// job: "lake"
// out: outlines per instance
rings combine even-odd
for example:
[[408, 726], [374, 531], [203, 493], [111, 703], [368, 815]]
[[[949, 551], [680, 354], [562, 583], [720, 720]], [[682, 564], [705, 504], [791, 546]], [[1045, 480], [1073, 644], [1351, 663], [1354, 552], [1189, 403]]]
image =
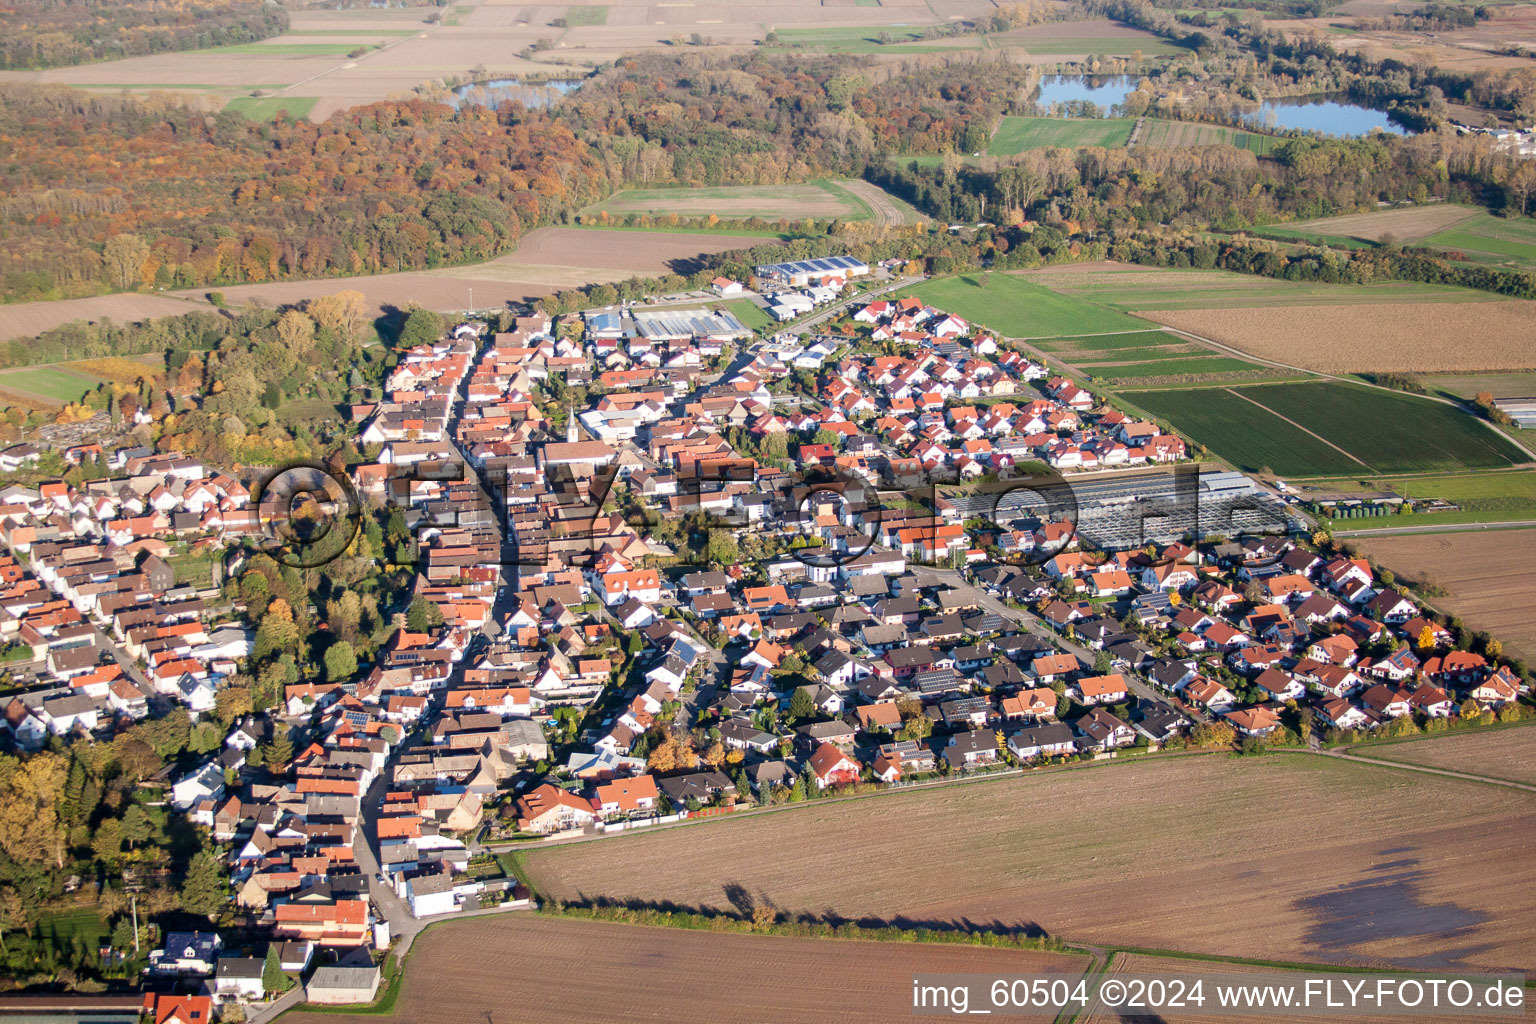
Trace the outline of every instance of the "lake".
[[1282, 99], [1263, 103], [1257, 111], [1242, 112], [1239, 116], [1256, 127], [1274, 130], [1305, 130], [1335, 136], [1363, 136], [1375, 129], [1398, 135], [1408, 134], [1404, 128], [1391, 121], [1387, 113], [1342, 99], [1319, 96]]
[[527, 82], [517, 79], [495, 79], [459, 86], [452, 90], [455, 108], [467, 102], [494, 107], [507, 100], [519, 101], [526, 107], [533, 109], [547, 107], [561, 97], [572, 92], [583, 84], [583, 79], [556, 79], [539, 82]]
[[1098, 107], [1101, 114], [1108, 115], [1113, 107], [1123, 102], [1127, 95], [1135, 89], [1138, 79], [1132, 76], [1053, 75], [1042, 78], [1035, 101], [1042, 112], [1050, 113], [1053, 106], [1064, 108], [1071, 104], [1091, 103]]

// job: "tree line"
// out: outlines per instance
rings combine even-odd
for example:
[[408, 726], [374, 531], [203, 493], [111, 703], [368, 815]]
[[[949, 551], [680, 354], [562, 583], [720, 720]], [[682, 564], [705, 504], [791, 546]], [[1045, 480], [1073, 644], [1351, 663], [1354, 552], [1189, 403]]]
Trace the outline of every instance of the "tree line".
[[96, 61], [254, 42], [280, 34], [289, 28], [289, 16], [283, 5], [270, 0], [28, 0], [13, 0], [0, 9], [0, 69], [33, 69], [74, 65]]

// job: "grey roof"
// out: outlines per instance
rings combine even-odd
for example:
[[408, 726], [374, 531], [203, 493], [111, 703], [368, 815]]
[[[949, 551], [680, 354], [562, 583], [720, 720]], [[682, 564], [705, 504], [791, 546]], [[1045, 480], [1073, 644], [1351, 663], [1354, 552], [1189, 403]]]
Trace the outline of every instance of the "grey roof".
[[217, 960], [215, 976], [220, 979], [259, 979], [263, 976], [264, 964], [263, 959], [251, 957], [224, 957]]

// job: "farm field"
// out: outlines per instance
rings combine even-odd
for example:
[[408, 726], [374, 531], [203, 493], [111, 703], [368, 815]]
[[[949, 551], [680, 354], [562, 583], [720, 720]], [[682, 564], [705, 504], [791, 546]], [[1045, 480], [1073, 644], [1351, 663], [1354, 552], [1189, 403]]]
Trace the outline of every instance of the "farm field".
[[1126, 398], [1248, 472], [1270, 471], [1280, 476], [1316, 476], [1356, 472], [1371, 474], [1509, 466], [1524, 457], [1500, 435], [1458, 409], [1412, 396], [1328, 381], [1310, 381], [1233, 387], [1131, 391]]
[[1243, 398], [1235, 389], [1209, 387], [1125, 392], [1122, 397], [1155, 418], [1173, 425], [1179, 432], [1205, 446], [1241, 471], [1291, 477], [1342, 473], [1366, 468], [1342, 451]]
[[1471, 730], [1362, 746], [1355, 752], [1374, 758], [1475, 773], [1510, 781], [1536, 784], [1536, 728], [1517, 725], [1512, 727]]
[[1137, 382], [1154, 378], [1162, 380], [1182, 379], [1191, 382], [1201, 379], [1231, 374], [1268, 375], [1268, 369], [1245, 360], [1207, 353], [1179, 358], [1152, 358], [1146, 361], [1115, 363], [1088, 364], [1083, 368], [1096, 379], [1117, 383]]
[[225, 105], [225, 109], [239, 113], [253, 120], [267, 121], [275, 118], [279, 112], [285, 111], [291, 119], [307, 118], [317, 101], [315, 97], [282, 96], [284, 97], [234, 97]]
[[[1134, 953], [1121, 953], [1116, 955], [1108, 973], [1117, 976], [1154, 976], [1187, 978], [1191, 975], [1232, 976], [1263, 976], [1264, 983], [1295, 984], [1299, 980], [1295, 971], [1279, 968]], [[1122, 1024], [1129, 1020], [1154, 1020], [1159, 1024], [1195, 1024], [1217, 1020], [1224, 1024], [1272, 1024], [1277, 1018], [1271, 1013], [1224, 1013], [1218, 1018], [1206, 1013], [1200, 1014], [1160, 1011], [1155, 1018], [1122, 1016], [1119, 1012], [1094, 1007], [1088, 1014], [1076, 1018], [1076, 1024]], [[1459, 1013], [1452, 1017], [1423, 1017], [1425, 1021], [1455, 1021], [1459, 1024], [1495, 1024], [1510, 1017]], [[1333, 1012], [1327, 1016], [1329, 1021], [1382, 1021], [1380, 1015]], [[1394, 879], [1393, 869], [1386, 868], [1378, 885], [1390, 885]], [[1208, 986], [1205, 991], [1208, 1000], [1214, 997]], [[1207, 1002], [1205, 1009], [1209, 1011], [1211, 1003]]]
[[[1484, 785], [1301, 754], [1262, 757], [1197, 756], [1153, 759], [786, 810], [527, 853], [527, 863], [538, 889], [550, 896], [670, 901], [691, 906], [726, 907], [740, 890], [790, 913], [838, 914], [857, 918], [1033, 924], [1068, 941], [1119, 943], [1210, 954], [1348, 964], [1529, 968], [1536, 959], [1536, 891], [1526, 886], [1467, 886], [1459, 876], [1470, 855], [1492, 870], [1523, 870], [1536, 817], [1536, 794], [1499, 792], [1495, 801]], [[1282, 792], [1287, 807], [1329, 807], [1327, 816], [1287, 815], [1274, 802]], [[1451, 933], [1459, 940], [1428, 953], [1424, 937]], [[1392, 886], [1381, 887], [1383, 861], [1393, 862]], [[1199, 862], [1201, 883], [1192, 885], [1187, 868]], [[1168, 801], [1167, 793], [1199, 794], [1195, 799]], [[901, 842], [892, 842], [893, 822], [900, 822]]]
[[1016, 275], [992, 274], [969, 274], [924, 282], [898, 294], [902, 296], [912, 294], [938, 308], [999, 332], [1006, 337], [1023, 338], [1038, 337], [1055, 338], [1067, 335], [1112, 333], [1154, 326], [1094, 303], [1055, 293]]
[[1429, 581], [1445, 590], [1446, 595], [1431, 599], [1435, 606], [1462, 619], [1475, 629], [1487, 630], [1502, 641], [1509, 652], [1528, 658], [1536, 656], [1536, 589], [1531, 582], [1536, 576], [1536, 529], [1407, 534], [1357, 538], [1352, 541], [1365, 554], [1405, 578], [1416, 582]]
[[[761, 245], [769, 238], [712, 233], [661, 232], [645, 235], [632, 231], [549, 226], [527, 233], [513, 252], [481, 264], [419, 272], [231, 286], [221, 289], [229, 303], [237, 306], [249, 301], [280, 305], [351, 289], [362, 292], [371, 306], [403, 306], [411, 302], [444, 311], [465, 309], [473, 287], [475, 307], [484, 309], [541, 297], [560, 289], [592, 283], [615, 282], [635, 276], [690, 271], [700, 255]], [[123, 323], [206, 308], [206, 288], [159, 296], [125, 294], [52, 302], [0, 305], [0, 337], [31, 336], [75, 319], [98, 320], [106, 316]]]
[[1524, 460], [1524, 456], [1499, 433], [1458, 409], [1414, 396], [1334, 382], [1309, 382], [1263, 386], [1252, 397], [1280, 416], [1303, 424], [1329, 441], [1352, 452], [1364, 462], [1384, 472], [1407, 472], [1416, 470], [1498, 468]]
[[1142, 136], [1137, 145], [1152, 148], [1176, 148], [1217, 145], [1230, 145], [1249, 150], [1261, 156], [1268, 154], [1284, 140], [1277, 137], [1219, 125], [1164, 120], [1148, 118], [1144, 124]]
[[1208, 310], [1228, 308], [1387, 304], [1414, 302], [1497, 302], [1487, 293], [1449, 286], [1401, 282], [1355, 285], [1294, 282], [1218, 270], [1164, 269], [1106, 262], [1047, 268], [1027, 272], [1025, 276], [1056, 291], [1085, 298], [1122, 310]]
[[[1313, 481], [1322, 490], [1350, 490], [1358, 486], [1381, 490], [1390, 490], [1410, 499], [1442, 499], [1460, 505], [1460, 511], [1414, 513], [1412, 517], [1379, 524], [1384, 527], [1392, 523], [1403, 529], [1431, 525], [1536, 520], [1536, 470], [1523, 469], [1508, 471], [1487, 471], [1402, 477], [1353, 477], [1339, 481]], [[1369, 531], [1374, 525], [1341, 520], [1336, 525], [1343, 529], [1358, 528]]]
[[1511, 372], [1487, 374], [1464, 374], [1452, 373], [1428, 375], [1421, 378], [1421, 382], [1429, 392], [1470, 399], [1484, 391], [1496, 398], [1526, 397], [1536, 394], [1536, 372]]
[[1459, 222], [1449, 229], [1432, 234], [1422, 239], [1419, 244], [1460, 251], [1473, 261], [1508, 264], [1524, 268], [1536, 267], [1536, 224], [1528, 219], [1496, 218], [1484, 211], [1477, 211], [1473, 216]]
[[[777, 42], [769, 50], [820, 49], [832, 53], [899, 55], [975, 49], [1017, 49], [1024, 55], [1052, 56], [1079, 55], [1130, 56], [1137, 51], [1146, 56], [1169, 56], [1189, 52], [1184, 48], [1167, 42], [1153, 34], [1102, 19], [1090, 19], [1034, 25], [1006, 32], [930, 39], [921, 39], [922, 24], [914, 24], [911, 17], [891, 19], [893, 14], [927, 9], [898, 5], [868, 20], [856, 17], [848, 6], [832, 8], [832, 16], [845, 24], [811, 27], [776, 28]], [[944, 12], [952, 17], [966, 12], [946, 5]], [[775, 22], [781, 25], [786, 22], [775, 7]], [[865, 23], [853, 27], [846, 24], [854, 19]]]
[[702, 217], [714, 214], [724, 219], [837, 218], [847, 220], [870, 220], [874, 215], [868, 205], [839, 182], [825, 181], [805, 184], [762, 186], [732, 186], [685, 188], [625, 189], [585, 212], [605, 211], [611, 214], [673, 214]]
[[[508, 913], [472, 920], [444, 922], [420, 937], [407, 962], [399, 999], [386, 1024], [461, 1024], [465, 1021], [502, 1020], [511, 1006], [518, 1022], [632, 1022], [656, 1020], [661, 1006], [668, 1021], [702, 1024], [766, 1021], [819, 1023], [830, 1020], [879, 1024], [908, 1015], [911, 1005], [910, 976], [915, 972], [988, 972], [1080, 975], [1089, 964], [1086, 956], [937, 944], [806, 939], [651, 927], [549, 917], [532, 913]], [[299, 1010], [283, 1016], [290, 1024], [335, 1024], [335, 1016]]]
[[1211, 309], [1139, 309], [1146, 318], [1222, 343], [1253, 356], [1311, 370], [1332, 373], [1395, 371], [1414, 372], [1527, 369], [1536, 364], [1536, 300], [1493, 300], [1466, 304], [1409, 302], [1346, 306], [1301, 304], [1287, 307], [1284, 316], [1276, 316], [1272, 306]]
[[196, 308], [184, 300], [158, 295], [124, 293], [97, 297], [9, 304], [0, 304], [0, 338], [7, 339], [32, 336], [76, 319], [97, 321], [107, 316], [118, 323], [136, 322], [154, 317], [179, 315]]
[[1125, 146], [1135, 121], [1130, 118], [1066, 118], [1007, 116], [1002, 119], [987, 149], [989, 156], [1007, 156], [1033, 149], [1049, 147], [1073, 148], [1087, 146], [1113, 148]]
[[1303, 240], [1322, 239], [1326, 241], [1378, 243], [1389, 237], [1401, 244], [1416, 243], [1478, 215], [1478, 211], [1472, 208], [1453, 204], [1427, 204], [1372, 212], [1289, 222], [1262, 228], [1263, 232]]

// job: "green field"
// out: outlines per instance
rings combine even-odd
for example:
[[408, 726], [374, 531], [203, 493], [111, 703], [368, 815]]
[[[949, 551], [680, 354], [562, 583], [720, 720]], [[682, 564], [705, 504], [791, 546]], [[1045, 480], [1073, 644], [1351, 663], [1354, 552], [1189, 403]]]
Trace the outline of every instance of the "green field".
[[873, 219], [873, 212], [863, 199], [832, 181], [817, 181], [801, 184], [750, 186], [730, 186], [630, 189], [619, 192], [603, 202], [588, 208], [584, 213], [606, 212], [612, 215], [647, 214], [663, 216], [674, 213], [681, 217], [707, 217], [712, 214], [724, 219], [832, 218], [854, 221]]
[[1065, 267], [1032, 272], [1028, 278], [1061, 293], [1087, 299], [1116, 309], [1146, 311], [1308, 305], [1356, 305], [1378, 303], [1491, 301], [1489, 293], [1459, 287], [1411, 282], [1385, 282], [1361, 285], [1292, 282], [1220, 270], [1176, 269], [1131, 267], [1087, 273]]
[[1121, 356], [1121, 350], [1140, 349], [1161, 345], [1186, 344], [1185, 339], [1161, 330], [1151, 330], [1080, 337], [1038, 339], [1031, 342], [1032, 346], [1047, 352], [1062, 352], [1064, 358], [1070, 360], [1084, 352], [1103, 353], [1104, 358]]
[[1229, 145], [1249, 150], [1263, 157], [1273, 151], [1284, 139], [1277, 137], [1219, 125], [1148, 118], [1144, 124], [1142, 137], [1138, 141], [1138, 146], [1153, 148], [1173, 148], [1218, 145]]
[[1264, 371], [1270, 369], [1245, 360], [1219, 355], [1207, 355], [1181, 358], [1172, 358], [1116, 365], [1090, 366], [1086, 368], [1094, 378], [1112, 381], [1134, 381], [1145, 378], [1193, 376]]
[[1536, 394], [1536, 372], [1525, 371], [1457, 374], [1453, 373], [1420, 374], [1416, 375], [1421, 384], [1432, 393], [1472, 400], [1479, 393], [1486, 392], [1497, 398], [1529, 397]]
[[1191, 53], [1188, 48], [1168, 42], [1153, 35], [1104, 37], [1100, 36], [1061, 37], [1049, 36], [1032, 37], [1028, 28], [996, 39], [996, 45], [1017, 46], [1034, 55], [1075, 55], [1130, 56], [1137, 51], [1146, 56], [1176, 56]]
[[[804, 48], [851, 54], [906, 54], [938, 52], [956, 49], [978, 49], [984, 45], [983, 37], [977, 35], [963, 36], [948, 44], [943, 40], [921, 40], [921, 31], [925, 26], [877, 26], [873, 27], [826, 27], [783, 29], [776, 32], [777, 42], [770, 48], [779, 49]], [[888, 38], [888, 42], [881, 42], [882, 33]]]
[[271, 121], [281, 112], [286, 111], [291, 120], [306, 118], [317, 102], [317, 97], [237, 97], [231, 99], [223, 109], [238, 113], [254, 121]]
[[1450, 228], [1427, 237], [1415, 244], [1427, 247], [1438, 247], [1461, 251], [1470, 260], [1479, 262], [1508, 263], [1527, 268], [1536, 267], [1536, 219], [1497, 218], [1485, 212], [1480, 212], [1475, 216]]
[[[1436, 498], [1452, 502], [1460, 506], [1458, 511], [1419, 513], [1418, 525], [1472, 523], [1536, 519], [1536, 470], [1513, 470], [1509, 471], [1488, 471], [1407, 477], [1353, 477], [1317, 482], [1326, 490], [1348, 491], [1360, 486], [1368, 490], [1390, 490], [1410, 499], [1420, 500]], [[1339, 520], [1341, 525], [1360, 526], [1359, 520]]]
[[1500, 468], [1524, 459], [1517, 449], [1493, 429], [1452, 406], [1405, 394], [1333, 382], [1272, 385], [1258, 390], [1261, 403], [1279, 414], [1302, 424], [1382, 472]]
[[569, 27], [581, 27], [600, 26], [606, 24], [609, 12], [609, 6], [592, 5], [594, 6], [572, 6], [567, 8], [564, 16]]
[[1284, 477], [1308, 476], [1345, 473], [1360, 466], [1345, 455], [1223, 388], [1203, 388], [1129, 392], [1123, 397], [1156, 418], [1171, 424], [1177, 431], [1203, 445], [1240, 470], [1247, 472], [1269, 471]]
[[768, 312], [751, 299], [742, 298], [720, 303], [723, 307], [735, 315], [742, 324], [753, 331], [760, 333], [777, 322]]
[[1414, 396], [1328, 381], [1255, 385], [1232, 389], [1208, 388], [1130, 392], [1126, 398], [1247, 472], [1267, 469], [1281, 476], [1359, 475], [1504, 467], [1523, 458], [1502, 436], [1454, 407]]
[[1134, 122], [1131, 118], [1078, 119], [1040, 117], [1007, 116], [1002, 119], [987, 149], [988, 155], [999, 156], [1012, 155], [1032, 149], [1051, 147], [1073, 148], [1087, 146], [1111, 148], [1124, 146], [1129, 139]]
[[903, 291], [899, 295], [916, 295], [926, 303], [998, 332], [1004, 337], [1023, 338], [1039, 337], [1054, 338], [1076, 334], [1107, 334], [1149, 326], [1145, 322], [1091, 302], [1056, 293], [1017, 276], [1001, 274], [974, 274], [932, 280]]
[[56, 367], [35, 367], [25, 369], [0, 372], [0, 388], [37, 397], [44, 400], [62, 404], [79, 400], [85, 392], [93, 389], [101, 382], [99, 378], [85, 374]]
[[1128, 348], [1098, 351], [1084, 351], [1068, 350], [1055, 353], [1060, 358], [1080, 367], [1101, 367], [1110, 368], [1117, 364], [1124, 364], [1207, 356], [1213, 354], [1210, 350], [1194, 344], [1173, 344], [1166, 346], [1157, 346], [1142, 348]]

